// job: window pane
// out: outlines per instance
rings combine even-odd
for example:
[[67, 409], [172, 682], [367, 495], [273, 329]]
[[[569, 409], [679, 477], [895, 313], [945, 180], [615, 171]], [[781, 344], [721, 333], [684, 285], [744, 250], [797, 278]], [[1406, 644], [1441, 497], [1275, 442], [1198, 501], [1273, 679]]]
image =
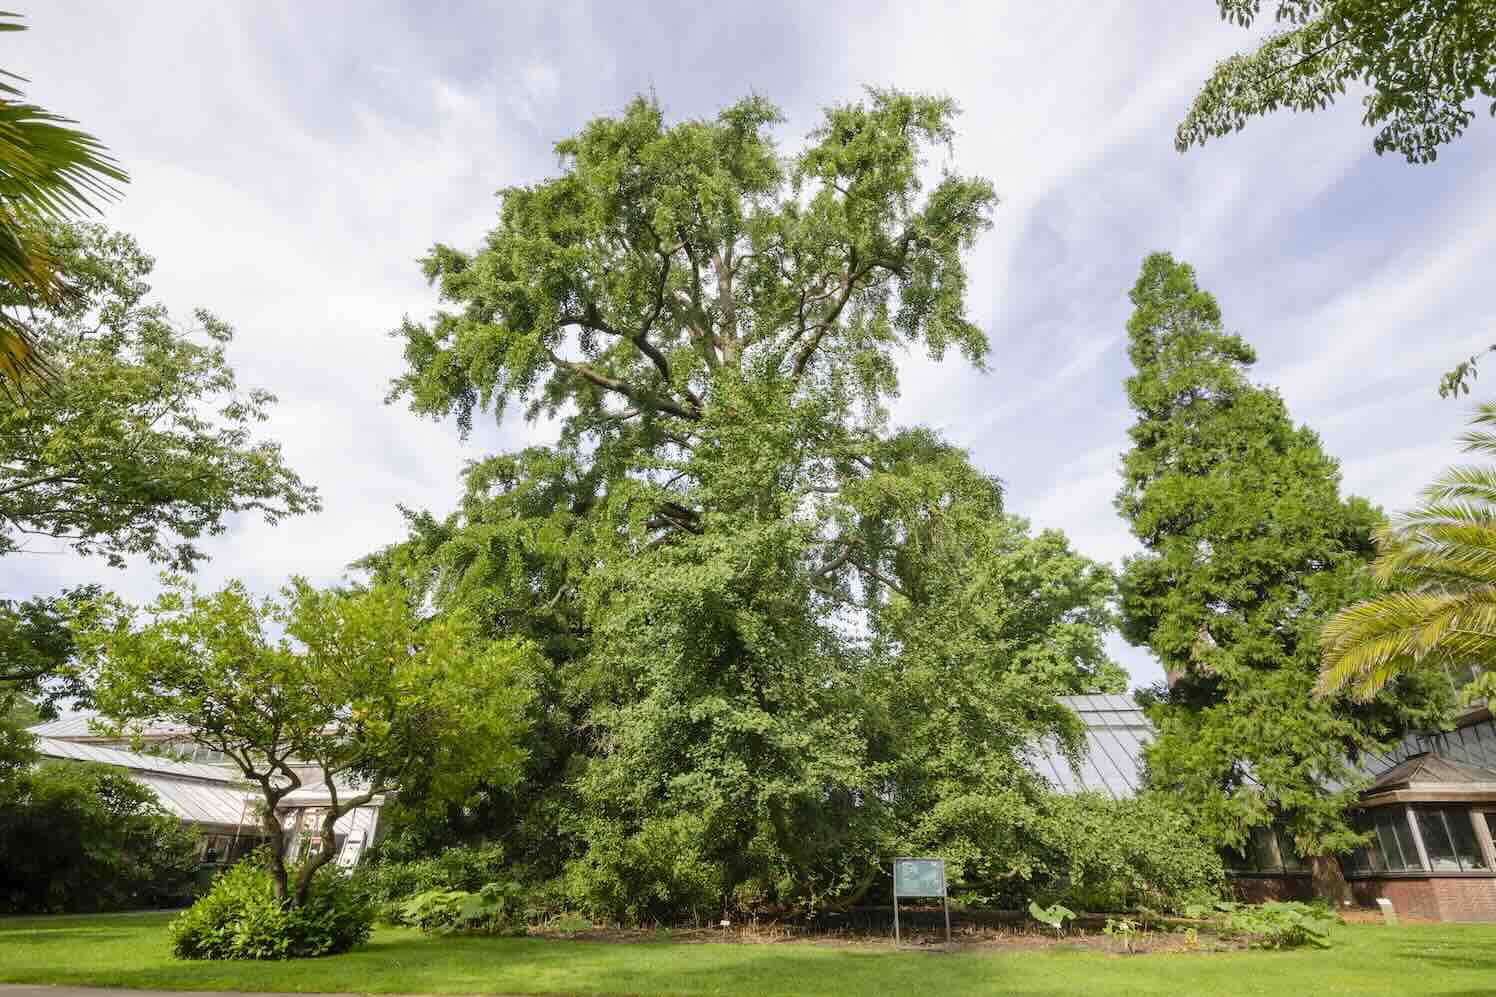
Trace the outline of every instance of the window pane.
[[1251, 830], [1249, 842], [1255, 863], [1259, 871], [1268, 872], [1277, 872], [1282, 870], [1282, 862], [1278, 855], [1275, 837], [1271, 828], [1256, 827]]
[[1406, 866], [1395, 830], [1397, 823], [1402, 820], [1402, 814], [1383, 811], [1376, 815], [1375, 822], [1380, 846], [1388, 871], [1403, 871]]
[[1405, 868], [1410, 871], [1423, 869], [1422, 861], [1413, 834], [1412, 829], [1409, 825], [1406, 811], [1400, 808], [1392, 813], [1393, 820], [1391, 824], [1401, 849]]
[[1450, 809], [1443, 812], [1450, 832], [1456, 856], [1464, 870], [1486, 869], [1487, 865], [1478, 840], [1472, 820], [1476, 815], [1470, 811], [1462, 809]]
[[1291, 837], [1282, 829], [1278, 829], [1276, 834], [1279, 853], [1286, 871], [1300, 871], [1304, 870], [1304, 864], [1297, 854]]
[[1442, 811], [1417, 809], [1415, 815], [1424, 846], [1433, 870], [1438, 871], [1460, 871], [1460, 865], [1457, 860]]

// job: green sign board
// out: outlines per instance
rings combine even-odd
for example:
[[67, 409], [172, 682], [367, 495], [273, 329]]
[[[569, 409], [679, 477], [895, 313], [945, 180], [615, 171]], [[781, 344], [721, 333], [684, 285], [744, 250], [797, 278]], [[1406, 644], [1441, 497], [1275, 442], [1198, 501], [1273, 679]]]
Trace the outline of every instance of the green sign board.
[[894, 889], [896, 897], [946, 897], [944, 860], [940, 858], [897, 858], [894, 864]]

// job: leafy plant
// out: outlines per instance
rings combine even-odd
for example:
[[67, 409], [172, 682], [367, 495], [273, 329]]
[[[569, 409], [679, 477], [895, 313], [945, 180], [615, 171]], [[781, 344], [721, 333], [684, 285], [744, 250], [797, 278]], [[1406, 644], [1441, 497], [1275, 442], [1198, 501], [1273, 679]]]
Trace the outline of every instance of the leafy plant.
[[1214, 921], [1220, 930], [1226, 933], [1248, 936], [1255, 946], [1274, 949], [1298, 947], [1307, 945], [1323, 949], [1332, 947], [1328, 931], [1339, 919], [1326, 905], [1291, 901], [1273, 901], [1255, 905], [1221, 900], [1211, 905], [1193, 905], [1185, 911], [1186, 916]]
[[1029, 901], [1028, 912], [1032, 918], [1051, 927], [1058, 935], [1063, 933], [1065, 923], [1074, 919], [1077, 915], [1070, 909], [1058, 904], [1043, 908], [1033, 901]]
[[367, 940], [373, 925], [374, 909], [340, 873], [327, 866], [314, 877], [311, 891], [304, 903], [294, 907], [276, 898], [270, 877], [261, 856], [242, 861], [217, 878], [206, 894], [168, 925], [174, 955], [186, 959], [250, 959], [269, 960], [320, 956], [345, 952]]
[[508, 931], [514, 927], [518, 903], [523, 894], [522, 884], [511, 880], [486, 884], [477, 891], [435, 889], [419, 893], [398, 904], [396, 908], [403, 922], [414, 926], [427, 933], [446, 934], [461, 932], [493, 934]]
[[1140, 929], [1139, 921], [1127, 918], [1112, 918], [1108, 917], [1102, 930], [1106, 936], [1115, 940], [1120, 940], [1124, 952], [1131, 953]]

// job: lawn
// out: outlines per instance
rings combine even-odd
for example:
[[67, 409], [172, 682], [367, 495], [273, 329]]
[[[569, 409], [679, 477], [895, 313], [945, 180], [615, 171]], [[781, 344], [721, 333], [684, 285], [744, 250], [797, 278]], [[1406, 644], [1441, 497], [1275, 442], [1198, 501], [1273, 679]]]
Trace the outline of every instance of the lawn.
[[167, 914], [0, 919], [0, 982], [78, 984], [140, 988], [366, 992], [630, 995], [827, 995], [920, 993], [935, 997], [988, 994], [1058, 997], [1065, 995], [1369, 994], [1488, 997], [1496, 992], [1496, 926], [1419, 924], [1395, 928], [1361, 924], [1337, 928], [1332, 951], [1123, 956], [1061, 949], [944, 953], [794, 944], [731, 945], [654, 942], [628, 944], [533, 939], [425, 938], [409, 930], [378, 930], [368, 946], [344, 956], [285, 963], [190, 963], [170, 958], [164, 930]]

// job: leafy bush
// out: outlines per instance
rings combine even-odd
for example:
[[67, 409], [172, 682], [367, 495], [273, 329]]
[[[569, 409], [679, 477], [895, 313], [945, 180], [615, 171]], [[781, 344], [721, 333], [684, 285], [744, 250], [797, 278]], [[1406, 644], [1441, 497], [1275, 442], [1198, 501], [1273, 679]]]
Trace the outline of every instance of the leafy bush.
[[692, 813], [647, 819], [636, 833], [626, 834], [604, 824], [590, 840], [587, 854], [567, 866], [567, 881], [573, 902], [587, 914], [620, 922], [673, 921], [683, 917], [699, 920], [721, 910], [724, 878], [721, 865], [703, 853], [702, 843], [706, 836], [704, 819]]
[[401, 901], [430, 891], [475, 891], [500, 878], [504, 868], [504, 850], [499, 844], [476, 847], [451, 847], [432, 857], [410, 861], [388, 861], [381, 858], [359, 866], [352, 875], [352, 881], [361, 895], [376, 906], [381, 917], [399, 923], [403, 920], [399, 912]]
[[1273, 901], [1256, 905], [1227, 902], [1194, 906], [1186, 911], [1189, 916], [1211, 918], [1223, 932], [1249, 937], [1255, 946], [1274, 949], [1298, 947], [1308, 945], [1323, 949], [1330, 948], [1329, 930], [1339, 919], [1327, 906], [1293, 901]]
[[187, 959], [282, 959], [321, 956], [344, 952], [368, 940], [375, 912], [356, 887], [330, 865], [318, 871], [306, 903], [292, 908], [274, 898], [270, 875], [261, 862], [251, 858], [239, 863], [220, 876], [205, 895], [170, 923], [169, 932], [175, 956]]
[[7, 781], [0, 818], [0, 912], [96, 911], [181, 904], [194, 894], [198, 836], [161, 808], [154, 792], [115, 767], [65, 762], [16, 771]]
[[1180, 911], [1187, 905], [1209, 902], [1220, 896], [1225, 879], [1221, 860], [1214, 846], [1195, 831], [1193, 823], [1174, 801], [1151, 793], [1120, 801], [1092, 794], [1052, 797], [1028, 832], [1029, 848], [1036, 858], [1030, 877], [1029, 894], [1079, 910], [1126, 911], [1149, 908], [1159, 911]]
[[493, 934], [524, 930], [519, 923], [523, 893], [522, 884], [511, 880], [486, 884], [476, 892], [461, 890], [430, 890], [415, 895], [398, 904], [397, 909], [401, 920], [428, 933], [446, 934], [459, 932]]

